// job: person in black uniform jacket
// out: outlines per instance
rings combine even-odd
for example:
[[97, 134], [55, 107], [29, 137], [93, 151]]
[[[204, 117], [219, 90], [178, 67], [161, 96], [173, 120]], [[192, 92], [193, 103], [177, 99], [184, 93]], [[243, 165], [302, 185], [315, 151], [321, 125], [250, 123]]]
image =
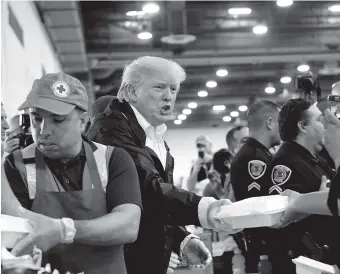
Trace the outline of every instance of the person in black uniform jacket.
[[202, 242], [191, 235], [181, 225], [195, 225], [220, 231], [226, 226], [213, 218], [217, 210], [224, 204], [231, 204], [229, 200], [216, 200], [210, 197], [200, 197], [192, 193], [178, 189], [173, 184], [173, 175], [174, 161], [163, 138], [166, 129], [165, 122], [170, 120], [174, 105], [181, 83], [185, 78], [185, 71], [176, 63], [162, 58], [145, 56], [134, 61], [124, 70], [122, 83], [117, 95], [118, 99], [112, 100], [103, 113], [95, 118], [87, 136], [91, 136], [93, 140], [103, 144], [108, 144], [123, 148], [132, 156], [138, 172], [142, 195], [143, 210], [139, 234], [136, 242], [125, 247], [125, 260], [129, 274], [141, 273], [156, 274], [162, 274], [167, 271], [172, 250], [177, 253], [183, 252], [189, 259], [189, 263], [199, 265], [211, 263], [211, 255]]
[[[263, 177], [272, 158], [269, 148], [279, 144], [281, 139], [279, 135], [278, 122], [279, 106], [270, 101], [259, 101], [252, 105], [249, 110], [247, 116], [249, 131], [249, 135], [244, 144], [234, 158], [231, 164], [231, 181], [236, 200], [239, 201], [247, 198], [267, 195], [267, 186], [264, 180], [260, 180]], [[244, 232], [246, 236], [248, 245], [248, 250], [246, 253], [246, 260], [247, 272], [253, 273], [256, 272], [259, 257], [264, 254], [264, 240], [263, 233], [269, 229], [263, 228], [256, 228], [254, 229], [246, 229]]]
[[[276, 154], [268, 170], [267, 175], [270, 181], [269, 194], [278, 194], [287, 189], [293, 190], [302, 193], [307, 193], [319, 191], [323, 176], [325, 176], [330, 180], [334, 180], [335, 172], [327, 164], [325, 160], [319, 157], [318, 153], [322, 148], [324, 144], [324, 127], [320, 110], [314, 105], [303, 99], [292, 99], [285, 103], [280, 112], [279, 117], [279, 121], [280, 135], [284, 143]], [[325, 263], [335, 264], [336, 252], [339, 252], [334, 244], [334, 240], [337, 236], [334, 220], [328, 217], [313, 215], [297, 223], [292, 224], [283, 229], [279, 230], [277, 237], [274, 243], [272, 252], [275, 253], [273, 265], [273, 272], [284, 273], [295, 273], [295, 267], [290, 260], [301, 255], [311, 256], [310, 252], [302, 243], [303, 236], [308, 232], [319, 245], [328, 245], [330, 249], [329, 254], [323, 259]]]

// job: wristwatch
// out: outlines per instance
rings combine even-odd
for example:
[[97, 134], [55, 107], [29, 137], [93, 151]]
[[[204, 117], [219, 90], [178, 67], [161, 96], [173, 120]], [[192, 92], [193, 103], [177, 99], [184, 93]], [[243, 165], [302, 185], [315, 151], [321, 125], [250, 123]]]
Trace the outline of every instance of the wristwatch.
[[69, 218], [62, 218], [61, 221], [63, 225], [62, 242], [62, 243], [69, 244], [73, 242], [76, 232], [75, 225], [73, 220]]

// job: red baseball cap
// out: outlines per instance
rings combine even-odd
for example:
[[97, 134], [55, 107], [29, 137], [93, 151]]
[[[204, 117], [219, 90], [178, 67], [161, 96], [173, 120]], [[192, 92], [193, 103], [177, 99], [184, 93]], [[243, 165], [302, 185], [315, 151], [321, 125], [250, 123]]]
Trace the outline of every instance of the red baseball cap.
[[40, 79], [34, 81], [32, 88], [25, 101], [18, 109], [21, 110], [29, 108], [38, 108], [43, 109], [58, 115], [67, 115], [76, 107], [86, 111], [88, 110], [88, 97], [85, 88], [79, 80], [65, 73], [51, 73], [45, 75]]

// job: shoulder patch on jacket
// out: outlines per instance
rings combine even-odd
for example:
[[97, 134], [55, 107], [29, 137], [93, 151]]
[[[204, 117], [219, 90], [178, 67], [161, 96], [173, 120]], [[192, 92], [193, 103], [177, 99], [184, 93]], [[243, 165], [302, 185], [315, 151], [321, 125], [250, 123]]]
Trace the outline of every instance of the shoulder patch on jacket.
[[292, 173], [292, 170], [289, 168], [283, 165], [277, 165], [273, 168], [271, 176], [272, 182], [276, 185], [282, 185], [286, 183], [289, 179]]
[[252, 160], [248, 162], [248, 170], [249, 174], [252, 178], [256, 180], [257, 179], [261, 178], [265, 173], [267, 166], [263, 161], [257, 160]]

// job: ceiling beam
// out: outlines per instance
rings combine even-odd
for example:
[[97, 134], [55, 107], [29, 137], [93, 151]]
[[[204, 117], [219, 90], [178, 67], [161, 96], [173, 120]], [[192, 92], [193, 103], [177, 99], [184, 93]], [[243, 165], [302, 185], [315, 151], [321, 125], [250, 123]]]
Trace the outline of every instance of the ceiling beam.
[[109, 58], [109, 60], [100, 60], [96, 67], [97, 68], [105, 68], [120, 67], [124, 66], [127, 62], [142, 56], [148, 55], [169, 58], [183, 66], [209, 66], [216, 65], [214, 66], [233, 64], [243, 64], [266, 63], [295, 63], [313, 61], [334, 61], [335, 57], [340, 55], [340, 50], [329, 51], [328, 49], [323, 50], [299, 52], [293, 52], [289, 53], [285, 52], [272, 51], [268, 50], [267, 52], [249, 53], [246, 49], [242, 55], [241, 53], [235, 54], [225, 54], [222, 52], [207, 51], [206, 55], [201, 54], [204, 51], [200, 51], [199, 54], [195, 55], [195, 51], [190, 51], [179, 56], [175, 56], [170, 52], [153, 51], [147, 52], [139, 52], [141, 53], [134, 52], [130, 53], [124, 52], [118, 52], [95, 54], [89, 54], [89, 58]]

